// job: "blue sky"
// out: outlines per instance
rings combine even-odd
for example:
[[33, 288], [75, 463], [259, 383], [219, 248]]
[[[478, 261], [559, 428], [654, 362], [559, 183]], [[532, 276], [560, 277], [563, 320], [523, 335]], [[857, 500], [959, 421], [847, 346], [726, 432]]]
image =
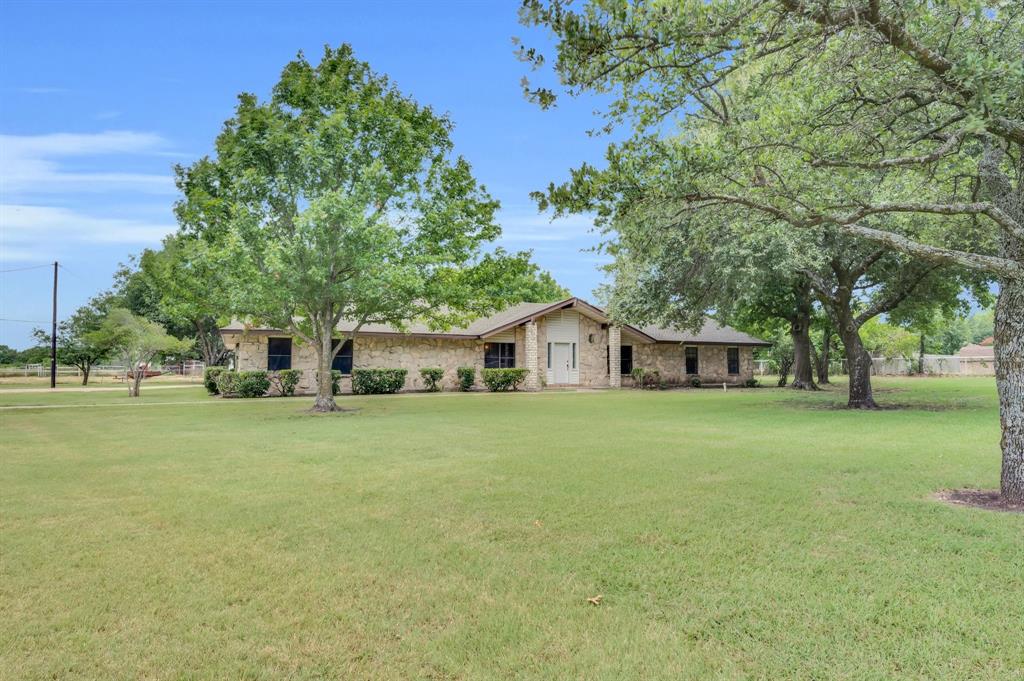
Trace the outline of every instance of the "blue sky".
[[[502, 203], [503, 245], [511, 249], [534, 249], [534, 259], [577, 295], [588, 297], [602, 278], [597, 266], [604, 258], [585, 250], [599, 242], [584, 217], [553, 222], [538, 214], [527, 193], [567, 176], [569, 167], [600, 160], [607, 140], [585, 134], [595, 123], [596, 100], [563, 100], [555, 110], [543, 111], [523, 99], [519, 82], [529, 69], [514, 57], [513, 35], [543, 46], [544, 36], [517, 24], [517, 2], [205, 3], [23, 3], [6, 0], [0, 8], [0, 269], [24, 268], [58, 260], [62, 263], [59, 314], [62, 318], [110, 283], [116, 266], [175, 228], [171, 209], [175, 196], [170, 167], [208, 154], [222, 122], [231, 115], [237, 94], [246, 90], [266, 98], [282, 67], [301, 49], [315, 62], [325, 44], [349, 43], [375, 70], [388, 74], [404, 92], [453, 116], [456, 150], [472, 162], [477, 176]], [[43, 268], [0, 274], [0, 317], [13, 321], [0, 321], [0, 343], [22, 348], [31, 344], [32, 321], [49, 319], [51, 273]]]

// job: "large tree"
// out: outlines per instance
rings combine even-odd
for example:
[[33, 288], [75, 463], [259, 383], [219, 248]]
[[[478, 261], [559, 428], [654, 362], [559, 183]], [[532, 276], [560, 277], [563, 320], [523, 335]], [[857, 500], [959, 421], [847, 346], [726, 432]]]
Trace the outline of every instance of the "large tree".
[[343, 317], [352, 323], [351, 339], [367, 324], [384, 323], [400, 328], [418, 320], [440, 330], [506, 304], [500, 283], [524, 274], [528, 254], [482, 253], [482, 245], [501, 234], [494, 215], [499, 205], [474, 178], [467, 161], [453, 153], [451, 121], [398, 91], [389, 80], [355, 58], [347, 44], [336, 49], [326, 48], [318, 65], [312, 65], [301, 55], [285, 67], [268, 101], [242, 93], [235, 113], [216, 140], [216, 157], [178, 170], [178, 184], [185, 194], [177, 211], [186, 233], [207, 240], [219, 254], [230, 309], [245, 320], [286, 330], [314, 348], [319, 362], [315, 411], [337, 410], [329, 378], [333, 358], [344, 343], [336, 328]]
[[[108, 311], [117, 299], [113, 294], [105, 293], [92, 298], [88, 303], [80, 307], [69, 317], [58, 325], [56, 349], [58, 362], [77, 367], [81, 373], [83, 386], [87, 385], [93, 365], [108, 357], [112, 350], [108, 339], [94, 335], [100, 328]], [[42, 329], [36, 329], [33, 334], [44, 346], [51, 343], [50, 335]]]
[[[924, 261], [958, 264], [996, 277], [999, 285], [995, 324], [996, 367], [1002, 430], [1002, 498], [1024, 503], [1024, 65], [1021, 58], [1024, 35], [1024, 2], [1004, 0], [688, 0], [673, 4], [654, 2], [589, 3], [577, 11], [560, 0], [525, 0], [523, 21], [546, 26], [556, 34], [558, 55], [554, 70], [571, 92], [594, 90], [612, 94], [607, 125], [632, 124], [637, 139], [660, 135], [667, 117], [683, 118], [684, 163], [671, 178], [677, 198], [693, 210], [726, 203], [785, 222], [795, 229], [819, 228], [872, 240]], [[554, 102], [552, 90], [538, 87], [530, 92], [544, 105]], [[700, 137], [685, 130], [698, 119], [703, 127]], [[523, 57], [538, 62], [540, 53], [525, 48]]]
[[211, 366], [223, 363], [227, 355], [219, 331], [220, 324], [227, 321], [228, 308], [224, 274], [207, 241], [184, 234], [174, 234], [164, 239], [163, 246], [160, 250], [146, 250], [138, 257], [138, 270], [134, 275], [142, 280], [139, 284], [148, 290], [159, 321], [167, 325], [173, 331], [186, 332], [193, 338], [205, 364]]

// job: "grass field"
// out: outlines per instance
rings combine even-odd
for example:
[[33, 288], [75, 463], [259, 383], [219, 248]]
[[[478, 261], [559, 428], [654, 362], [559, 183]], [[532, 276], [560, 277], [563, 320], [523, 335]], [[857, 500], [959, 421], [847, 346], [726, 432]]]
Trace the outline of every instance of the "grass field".
[[343, 399], [356, 413], [313, 417], [302, 412], [310, 400], [212, 401], [195, 387], [150, 392], [134, 403], [120, 393], [0, 394], [2, 559], [0, 577], [0, 679], [385, 679], [1024, 678], [1024, 516], [948, 506], [930, 498], [939, 488], [998, 485], [998, 420], [993, 380], [979, 379], [879, 379], [879, 398], [904, 407], [870, 414], [838, 409], [840, 390], [802, 396], [781, 390], [438, 395]]

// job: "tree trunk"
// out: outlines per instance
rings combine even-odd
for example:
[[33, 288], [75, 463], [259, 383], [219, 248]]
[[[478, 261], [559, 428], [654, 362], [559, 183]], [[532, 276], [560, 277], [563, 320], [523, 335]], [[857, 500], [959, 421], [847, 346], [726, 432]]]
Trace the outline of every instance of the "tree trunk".
[[136, 368], [128, 374], [127, 379], [128, 388], [130, 397], [139, 397], [140, 386], [144, 372], [140, 369]]
[[779, 364], [779, 372], [778, 387], [785, 387], [788, 381], [788, 374], [792, 365], [793, 361], [792, 357], [785, 357], [780, 359]]
[[794, 357], [792, 369], [793, 373], [793, 382], [790, 388], [800, 390], [817, 390], [813, 377], [813, 364], [811, 360], [811, 342], [809, 333], [810, 317], [801, 315], [790, 319], [790, 332], [794, 349]]
[[864, 347], [859, 334], [859, 328], [850, 320], [843, 320], [840, 331], [840, 337], [843, 343], [847, 362], [849, 381], [848, 407], [854, 409], [877, 409], [879, 405], [874, 401], [871, 383], [871, 375], [872, 363], [870, 355]]
[[87, 386], [89, 378], [91, 367], [90, 365], [88, 365], [79, 368], [82, 370], [82, 386]]
[[823, 330], [823, 337], [822, 348], [818, 355], [817, 374], [819, 385], [825, 385], [830, 383], [829, 368], [832, 333], [831, 327]]
[[922, 333], [920, 336], [919, 361], [917, 374], [922, 375], [924, 374], [925, 360], [925, 335]]
[[317, 392], [315, 402], [311, 411], [321, 413], [328, 413], [340, 410], [335, 401], [332, 388], [332, 366], [334, 354], [332, 345], [333, 335], [333, 326], [328, 320], [321, 325], [325, 328], [320, 329], [320, 341], [317, 346], [318, 363], [317, 386]]
[[1024, 281], [1014, 281], [1002, 280], [1000, 284], [1000, 290], [995, 311], [994, 347], [996, 364], [996, 379], [1000, 405], [1002, 465], [1000, 490], [1003, 502], [1024, 503]]
[[[1000, 291], [995, 308], [994, 339], [997, 389], [1000, 403], [1001, 445], [1002, 458], [1000, 496], [1003, 501], [1018, 504], [1024, 503], [1024, 280], [1000, 278]], [[1024, 154], [1024, 148], [1017, 146], [1016, 185], [999, 167], [1005, 155], [999, 146], [990, 145], [986, 149], [978, 168], [985, 187], [997, 206], [1019, 223], [1024, 223]], [[1000, 240], [1000, 256], [1024, 263], [1024, 240], [1003, 229]]]

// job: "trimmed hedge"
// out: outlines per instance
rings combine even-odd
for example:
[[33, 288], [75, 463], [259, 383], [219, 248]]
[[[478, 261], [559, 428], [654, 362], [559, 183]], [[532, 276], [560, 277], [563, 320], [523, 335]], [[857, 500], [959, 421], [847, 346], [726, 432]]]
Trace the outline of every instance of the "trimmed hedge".
[[269, 377], [274, 390], [278, 396], [293, 396], [296, 388], [302, 376], [302, 370], [294, 369], [285, 369], [271, 373]]
[[224, 397], [254, 398], [264, 396], [269, 390], [271, 386], [271, 381], [266, 371], [245, 371], [241, 372], [229, 371], [223, 371], [217, 377], [216, 382], [219, 393]]
[[702, 387], [702, 383], [701, 379], [697, 376], [693, 376], [690, 380], [690, 385], [695, 388], [699, 388]]
[[407, 373], [407, 369], [383, 368], [374, 369], [352, 369], [352, 387], [353, 393], [362, 395], [373, 394], [388, 394], [398, 392], [404, 385]]
[[203, 380], [204, 387], [210, 395], [215, 395], [219, 394], [219, 390], [217, 386], [217, 377], [222, 373], [228, 369], [222, 366], [214, 366], [212, 367], [206, 367], [204, 371]]
[[467, 366], [457, 367], [458, 385], [460, 391], [471, 391], [475, 382], [476, 372], [475, 367]]
[[420, 374], [424, 381], [427, 391], [432, 392], [437, 392], [441, 390], [440, 382], [444, 374], [444, 369], [439, 367], [420, 368]]
[[482, 370], [482, 378], [485, 385], [492, 392], [508, 391], [510, 390], [514, 391], [518, 390], [518, 386], [524, 381], [528, 373], [527, 369], [523, 368], [486, 368]]

